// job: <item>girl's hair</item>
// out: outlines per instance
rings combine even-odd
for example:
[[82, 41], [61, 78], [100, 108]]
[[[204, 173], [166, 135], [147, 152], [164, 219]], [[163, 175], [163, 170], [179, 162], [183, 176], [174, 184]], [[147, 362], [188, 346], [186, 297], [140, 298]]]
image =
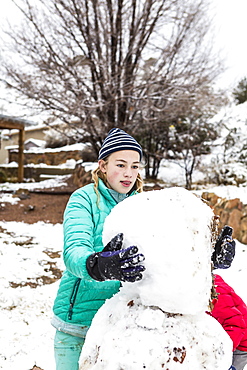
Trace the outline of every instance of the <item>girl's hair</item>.
[[[99, 204], [99, 195], [98, 188], [99, 178], [103, 181], [105, 185], [107, 185], [106, 174], [101, 171], [99, 167], [96, 168], [96, 169], [92, 171], [92, 180], [94, 184], [94, 189], [97, 195], [97, 204]], [[141, 193], [143, 190], [143, 180], [140, 174], [138, 173], [136, 181], [134, 185], [131, 190], [131, 192], [135, 190], [136, 192]], [[109, 156], [108, 158], [107, 156], [104, 160], [106, 163], [107, 164]]]

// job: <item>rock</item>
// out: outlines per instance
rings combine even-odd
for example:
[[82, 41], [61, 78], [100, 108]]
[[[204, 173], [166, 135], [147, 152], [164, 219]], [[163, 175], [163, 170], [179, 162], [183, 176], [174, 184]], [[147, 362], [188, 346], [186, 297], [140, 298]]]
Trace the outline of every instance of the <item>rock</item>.
[[30, 198], [30, 195], [29, 190], [20, 188], [14, 192], [13, 197], [17, 197], [22, 200]]
[[219, 216], [219, 231], [226, 225], [230, 225], [233, 229], [233, 238], [244, 244], [247, 244], [247, 206], [241, 202], [239, 198], [232, 199], [228, 200], [224, 198], [220, 198], [213, 193], [204, 192], [202, 195], [202, 198], [205, 199], [212, 208], [215, 214], [215, 215]]

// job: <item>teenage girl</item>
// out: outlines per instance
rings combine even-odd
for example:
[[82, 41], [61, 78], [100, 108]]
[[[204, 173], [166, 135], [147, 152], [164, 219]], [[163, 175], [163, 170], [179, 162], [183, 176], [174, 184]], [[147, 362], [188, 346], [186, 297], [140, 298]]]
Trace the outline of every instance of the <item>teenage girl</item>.
[[76, 190], [71, 196], [65, 209], [63, 226], [64, 230], [64, 249], [63, 256], [66, 268], [63, 274], [53, 308], [54, 314], [52, 325], [56, 328], [55, 341], [55, 358], [57, 370], [78, 370], [80, 355], [87, 331], [95, 314], [105, 301], [113, 296], [119, 289], [121, 281], [134, 282], [141, 279], [144, 267], [141, 263], [144, 259], [143, 255], [138, 253], [137, 247], [133, 246], [122, 251], [122, 234], [116, 235], [105, 248], [102, 243], [102, 235], [104, 220], [116, 204], [128, 197], [142, 191], [142, 180], [139, 173], [142, 156], [142, 148], [134, 138], [122, 130], [114, 127], [104, 141], [99, 153], [97, 169], [93, 171], [92, 176], [93, 183]]

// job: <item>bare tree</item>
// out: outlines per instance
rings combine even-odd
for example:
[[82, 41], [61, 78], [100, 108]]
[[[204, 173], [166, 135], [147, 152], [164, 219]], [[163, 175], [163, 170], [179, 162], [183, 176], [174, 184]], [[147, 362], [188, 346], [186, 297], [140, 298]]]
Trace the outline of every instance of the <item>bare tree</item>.
[[194, 121], [193, 118], [188, 119], [183, 122], [180, 121], [174, 128], [174, 140], [171, 146], [172, 147], [171, 152], [170, 159], [172, 159], [184, 169], [186, 185], [187, 189], [191, 190], [192, 184], [192, 174], [202, 155], [206, 155], [210, 153], [213, 143], [217, 137], [217, 131], [212, 123], [210, 124], [201, 117], [199, 119]]
[[180, 112], [184, 115], [189, 103], [194, 97], [196, 92], [212, 82], [220, 69], [220, 65], [212, 54], [207, 37], [210, 23], [207, 15], [208, 1], [204, 0], [61, 0], [36, 0], [35, 6], [33, 0], [11, 0], [21, 11], [24, 17], [22, 29], [10, 27], [6, 31], [10, 41], [4, 43], [1, 58], [2, 80], [10, 87], [30, 100], [33, 107], [47, 112], [53, 117], [70, 125], [80, 141], [90, 141], [96, 152], [109, 129], [115, 126], [125, 129], [136, 136], [152, 132], [152, 143], [157, 142], [154, 148], [147, 135], [143, 139], [148, 161], [153, 151], [162, 157], [169, 124]]
[[[146, 178], [156, 179], [158, 175], [160, 164], [163, 159], [171, 160], [179, 165], [184, 169], [186, 182], [186, 188], [190, 189], [192, 184], [192, 175], [196, 165], [200, 163], [202, 155], [210, 154], [215, 141], [220, 135], [220, 131], [216, 123], [212, 122], [212, 118], [222, 106], [227, 104], [227, 99], [221, 91], [217, 93], [210, 87], [206, 85], [193, 86], [193, 92], [183, 91], [178, 91], [179, 98], [173, 100], [167, 104], [166, 109], [157, 112], [151, 111], [149, 123], [143, 124], [138, 133], [140, 141], [145, 149], [146, 159], [145, 174]], [[139, 120], [144, 120], [142, 116]]]

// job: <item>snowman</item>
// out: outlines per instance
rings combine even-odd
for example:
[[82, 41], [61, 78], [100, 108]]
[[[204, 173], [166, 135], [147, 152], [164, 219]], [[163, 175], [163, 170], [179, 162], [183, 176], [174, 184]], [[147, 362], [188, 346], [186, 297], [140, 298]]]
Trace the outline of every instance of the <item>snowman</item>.
[[124, 282], [118, 293], [106, 302], [98, 311], [87, 334], [80, 361], [80, 370], [139, 370], [143, 369], [154, 370], [162, 369], [167, 370], [226, 370], [230, 368], [232, 357], [232, 343], [230, 338], [218, 322], [208, 314], [212, 288], [211, 259], [214, 230], [214, 215], [212, 209], [194, 194], [182, 188], [176, 187], [166, 189], [140, 193], [119, 203], [105, 220], [103, 240], [105, 246], [117, 233], [124, 233], [123, 248], [136, 245], [145, 258], [145, 269], [142, 280], [132, 283]]

